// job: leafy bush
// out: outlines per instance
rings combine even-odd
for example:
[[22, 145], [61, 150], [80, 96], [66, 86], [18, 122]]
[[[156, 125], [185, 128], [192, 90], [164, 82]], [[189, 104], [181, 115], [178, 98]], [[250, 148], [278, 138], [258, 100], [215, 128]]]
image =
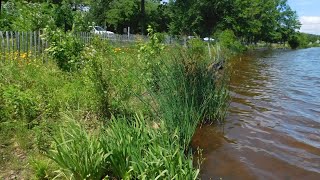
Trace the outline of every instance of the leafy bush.
[[46, 27], [50, 27], [51, 29], [55, 28], [54, 20], [52, 17], [53, 13], [54, 14], [52, 9], [54, 9], [47, 3], [38, 3], [18, 2], [20, 3], [16, 3], [18, 11], [17, 12], [16, 17], [13, 21], [12, 24], [12, 28], [13, 30], [26, 32], [31, 31], [35, 31], [43, 29]]
[[291, 36], [288, 42], [289, 46], [293, 49], [297, 49], [300, 45], [300, 42], [298, 36], [294, 35], [296, 36]]
[[81, 57], [81, 53], [84, 48], [84, 46], [80, 41], [79, 39], [74, 36], [71, 32], [64, 33], [60, 30], [53, 31], [49, 29], [46, 29], [46, 31], [45, 38], [49, 41], [50, 45], [50, 46], [47, 50], [48, 53], [55, 59], [57, 63], [59, 68], [65, 71], [74, 71], [79, 69], [83, 67], [84, 66], [84, 62], [82, 58]]
[[26, 120], [28, 124], [29, 123], [39, 115], [40, 106], [39, 108], [38, 105], [38, 100], [35, 94], [33, 94], [31, 90], [22, 91], [20, 86], [15, 85], [11, 85], [3, 87], [2, 98], [4, 102], [3, 107], [5, 112], [2, 114], [6, 114], [3, 118], [5, 117], [9, 119], [17, 119]]
[[226, 30], [224, 31], [215, 33], [215, 38], [216, 36], [222, 48], [224, 48], [230, 50], [232, 52], [241, 52], [245, 50], [243, 45], [242, 45], [240, 41], [237, 40], [237, 38], [232, 30]]
[[294, 49], [300, 48], [304, 48], [308, 47], [308, 42], [307, 37], [306, 35], [301, 33], [298, 33], [294, 35], [289, 38], [288, 43], [291, 48]]

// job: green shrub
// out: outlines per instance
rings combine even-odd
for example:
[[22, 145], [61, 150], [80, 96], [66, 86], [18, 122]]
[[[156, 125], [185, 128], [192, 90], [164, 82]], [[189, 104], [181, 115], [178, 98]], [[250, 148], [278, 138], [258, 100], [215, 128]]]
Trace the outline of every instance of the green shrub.
[[2, 98], [1, 98], [4, 104], [2, 104], [3, 107], [1, 111], [4, 116], [1, 118], [7, 118], [7, 120], [15, 119], [26, 120], [26, 123], [30, 123], [33, 120], [37, 118], [37, 117], [40, 113], [39, 101], [36, 95], [32, 91], [28, 90], [22, 90], [20, 86], [18, 85], [10, 85], [2, 87]]
[[84, 48], [84, 46], [80, 41], [79, 39], [74, 36], [71, 32], [67, 32], [65, 33], [60, 30], [53, 31], [49, 29], [46, 29], [46, 31], [45, 38], [49, 41], [50, 45], [50, 46], [46, 51], [52, 56], [54, 60], [56, 60], [58, 66], [61, 70], [68, 71], [74, 71], [79, 69], [83, 67], [85, 63], [81, 57], [81, 53]]
[[46, 27], [55, 28], [55, 23], [53, 18], [54, 12], [52, 7], [47, 3], [32, 3], [24, 1], [20, 2], [15, 3], [17, 7], [16, 16], [13, 20], [11, 25], [13, 30], [23, 32], [37, 31], [45, 28]]
[[291, 36], [288, 42], [289, 46], [293, 49], [297, 49], [300, 45], [300, 43], [299, 39], [297, 35], [293, 36]]
[[228, 49], [229, 50], [233, 53], [236, 53], [244, 51], [245, 49], [243, 45], [241, 43], [237, 38], [232, 30], [223, 30], [225, 31], [215, 33], [215, 36], [222, 48]]

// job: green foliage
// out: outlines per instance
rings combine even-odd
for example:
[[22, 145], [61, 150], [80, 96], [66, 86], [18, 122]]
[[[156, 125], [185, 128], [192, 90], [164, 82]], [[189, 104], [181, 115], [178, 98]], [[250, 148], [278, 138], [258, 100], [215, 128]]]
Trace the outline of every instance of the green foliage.
[[50, 46], [46, 51], [55, 59], [57, 63], [59, 68], [65, 71], [74, 71], [79, 69], [83, 67], [84, 66], [84, 62], [80, 55], [81, 55], [81, 51], [83, 50], [84, 46], [80, 41], [81, 40], [77, 39], [71, 32], [64, 33], [60, 30], [53, 31], [49, 29], [46, 29], [46, 33], [45, 38], [49, 41], [50, 45]]
[[108, 166], [107, 158], [110, 156], [110, 152], [106, 153], [102, 150], [101, 145], [99, 138], [93, 135], [89, 135], [86, 131], [81, 125], [77, 123], [71, 118], [66, 117], [65, 122], [60, 129], [59, 133], [54, 136], [54, 145], [53, 149], [47, 152], [47, 156], [58, 164], [62, 168], [69, 171], [75, 179], [100, 179], [105, 178]]
[[92, 25], [89, 21], [89, 14], [87, 13], [85, 13], [77, 11], [77, 12], [74, 13], [74, 18], [72, 30], [75, 32], [89, 32], [91, 29], [88, 27]]
[[7, 1], [4, 5], [1, 14], [0, 21], [0, 25], [1, 29], [6, 30], [24, 31], [22, 32], [34, 31], [42, 29], [47, 26], [51, 28], [55, 28], [55, 23], [52, 17], [54, 8], [50, 4], [46, 3], [34, 3], [22, 1]]
[[158, 91], [151, 93], [152, 97], [156, 100], [160, 111], [156, 113], [162, 117], [172, 134], [178, 127], [178, 134], [181, 146], [187, 148], [198, 124], [201, 123], [212, 123], [223, 119], [225, 115], [227, 104], [228, 94], [224, 84], [219, 82], [215, 73], [215, 70], [209, 68], [210, 61], [199, 60], [198, 58], [192, 59], [197, 56], [186, 56], [185, 53], [180, 51], [173, 54], [167, 54], [167, 56], [163, 57], [162, 64], [156, 67], [155, 71], [155, 76], [158, 77]]
[[231, 52], [242, 52], [244, 50], [244, 46], [237, 40], [237, 38], [232, 30], [224, 30], [226, 31], [218, 32], [215, 35], [217, 38], [221, 47], [227, 49], [227, 50], [231, 50]]
[[138, 27], [140, 14], [136, 12], [140, 12], [140, 0], [113, 0], [109, 8], [106, 12], [106, 17], [107, 23], [114, 27], [117, 31], [122, 33], [123, 28], [125, 28], [129, 26], [134, 30], [134, 28], [137, 32]]
[[183, 149], [180, 148], [178, 141], [178, 137], [176, 133], [172, 134], [161, 124], [158, 130], [147, 123], [143, 116], [136, 116], [131, 122], [124, 118], [118, 119], [113, 119], [106, 129], [104, 134], [102, 137], [102, 142], [105, 152], [112, 152], [112, 153], [109, 159], [111, 164], [111, 170], [114, 176], [123, 179], [196, 179], [200, 171], [193, 169], [191, 155], [185, 156]]
[[16, 31], [21, 31], [25, 32], [30, 31], [34, 31], [42, 29], [46, 27], [54, 28], [55, 27], [54, 23], [54, 19], [52, 18], [53, 12], [52, 8], [49, 4], [45, 3], [32, 3], [20, 2], [22, 3], [17, 3], [17, 7], [18, 11], [16, 15], [17, 16], [12, 23], [12, 29]]
[[157, 85], [157, 81], [158, 77], [154, 76], [155, 66], [159, 65], [161, 63], [158, 59], [158, 57], [165, 47], [163, 43], [164, 38], [163, 34], [154, 32], [153, 28], [149, 25], [147, 31], [148, 29], [148, 36], [150, 39], [150, 41], [140, 46], [138, 58], [142, 62], [143, 66], [142, 69], [145, 74], [144, 75], [147, 80], [148, 83], [155, 89]]
[[202, 1], [192, 0], [187, 1], [181, 0], [177, 0], [175, 1], [169, 1], [169, 7], [170, 11], [169, 13], [171, 20], [169, 25], [169, 29], [172, 34], [179, 35], [188, 35], [197, 34], [201, 36], [210, 36], [215, 30], [218, 24], [221, 23], [234, 7], [234, 1], [226, 0], [200, 0]]
[[206, 46], [207, 44], [205, 42], [198, 38], [195, 38], [188, 41], [188, 53], [192, 56], [194, 56], [191, 58], [196, 59], [203, 60], [206, 56], [205, 52], [206, 54]]
[[102, 63], [96, 60], [93, 60], [90, 65], [91, 69], [91, 73], [90, 78], [94, 85], [94, 87], [99, 98], [99, 111], [102, 115], [104, 118], [108, 118], [108, 120], [111, 116], [111, 109], [110, 104], [111, 104], [110, 100], [111, 96], [110, 91], [110, 74], [104, 72], [108, 72], [108, 68], [107, 71], [104, 71]]
[[293, 49], [302, 48], [306, 48], [308, 45], [307, 36], [304, 34], [302, 34], [298, 33], [290, 37], [289, 41], [288, 42], [289, 46]]
[[140, 51], [143, 53], [147, 54], [147, 56], [153, 57], [159, 55], [164, 48], [164, 44], [162, 44], [164, 40], [164, 38], [163, 34], [159, 33], [156, 33], [153, 28], [149, 25], [147, 30], [148, 32], [148, 36], [150, 39], [151, 40], [147, 43], [141, 46]]
[[2, 113], [0, 114], [4, 114], [3, 119], [17, 119], [26, 120], [27, 123], [29, 123], [36, 118], [39, 114], [40, 107], [38, 102], [37, 95], [33, 94], [33, 92], [29, 90], [23, 91], [22, 88], [16, 85], [10, 85], [8, 86], [4, 86], [2, 90], [2, 98], [4, 103], [3, 105], [3, 109], [1, 109]]
[[55, 22], [57, 27], [62, 29], [66, 32], [72, 29], [74, 19], [74, 15], [72, 11], [70, 3], [69, 3], [65, 0], [63, 0], [61, 4], [56, 7], [54, 14]]
[[[91, 44], [85, 47], [70, 33], [65, 34], [60, 30], [47, 32], [46, 36], [50, 41], [51, 46], [48, 50], [51, 55], [45, 65], [40, 61], [35, 59], [28, 62], [16, 61], [0, 63], [0, 85], [1, 143], [9, 144], [17, 141], [19, 145], [38, 154], [44, 151], [51, 157], [65, 174], [66, 178], [83, 179], [100, 179], [107, 175], [117, 178], [146, 179], [196, 179], [199, 173], [192, 163], [192, 156], [189, 145], [194, 132], [199, 123], [211, 123], [223, 120], [227, 103], [228, 94], [223, 81], [218, 78], [218, 73], [210, 68], [212, 59], [220, 59], [220, 57], [208, 58], [205, 45], [201, 40], [190, 41], [188, 49], [180, 47], [167, 47], [162, 44], [163, 36], [149, 29], [150, 42], [142, 45], [115, 47], [97, 37]], [[33, 168], [38, 178], [51, 178], [53, 170], [45, 163], [37, 162]], [[87, 130], [69, 118], [60, 118], [63, 112], [70, 112], [77, 115], [76, 119], [86, 124]], [[111, 119], [103, 122], [105, 126], [104, 133], [95, 132], [95, 121]], [[25, 128], [26, 123], [21, 123], [21, 116], [26, 117], [32, 121], [32, 128]], [[144, 114], [135, 117], [136, 112]], [[19, 128], [15, 127], [18, 123]]]
[[7, 2], [2, 4], [1, 14], [0, 21], [0, 28], [5, 31], [12, 30], [12, 24], [17, 15], [17, 11], [16, 4], [12, 1], [7, 1]]

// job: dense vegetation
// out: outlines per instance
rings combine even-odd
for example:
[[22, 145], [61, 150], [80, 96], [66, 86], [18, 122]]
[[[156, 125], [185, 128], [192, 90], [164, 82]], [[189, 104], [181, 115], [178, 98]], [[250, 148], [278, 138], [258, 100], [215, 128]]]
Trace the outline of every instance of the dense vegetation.
[[167, 1], [155, 0], [53, 0], [49, 1], [45, 0], [31, 0], [27, 1], [13, 0], [7, 0], [2, 5], [2, 12], [0, 20], [0, 28], [3, 30], [26, 31], [31, 31], [45, 28], [47, 25], [51, 28], [60, 28], [66, 31], [73, 29], [75, 31], [90, 31], [89, 26], [94, 24], [99, 25], [117, 33], [124, 33], [125, 28], [129, 27], [132, 34], [145, 33], [148, 25], [152, 25], [156, 32], [164, 32], [173, 35], [179, 35], [207, 37], [213, 37], [215, 33], [227, 30], [232, 31], [242, 44], [248, 44], [257, 43], [262, 41], [268, 43], [280, 43], [284, 44], [289, 41], [300, 35], [295, 32], [301, 27], [296, 12], [290, 8], [286, 0], [190, 0], [186, 1], [182, 0], [169, 0]]
[[[9, 0], [2, 3], [0, 22], [1, 31], [42, 31], [41, 37], [47, 40], [50, 45], [46, 51], [49, 55], [44, 65], [41, 57], [29, 57], [21, 56], [14, 60], [5, 59], [0, 64], [0, 177], [9, 178], [27, 178], [49, 179], [53, 178], [84, 179], [197, 179], [199, 172], [198, 162], [202, 159], [193, 160], [194, 149], [189, 146], [194, 133], [200, 124], [222, 122], [228, 105], [228, 92], [225, 84], [227, 79], [223, 73], [217, 70], [216, 65], [220, 65], [232, 54], [245, 50], [245, 45], [255, 44], [262, 41], [266, 43], [289, 43], [293, 48], [309, 46], [308, 41], [316, 42], [316, 37], [295, 32], [300, 27], [296, 14], [288, 5], [286, 0], [235, 0], [169, 1], [165, 3], [158, 0], [48, 0], [20, 1]], [[83, 44], [73, 32], [91, 31], [89, 26], [94, 24], [108, 27], [108, 29], [123, 34], [123, 28], [130, 27], [132, 33], [148, 32], [149, 41], [124, 46], [110, 44], [97, 36], [91, 44]], [[172, 35], [213, 37], [217, 40], [213, 43], [205, 43], [198, 38], [190, 39], [185, 46], [162, 44], [163, 35], [155, 32], [167, 33]], [[91, 8], [88, 12], [83, 11], [82, 3]]]
[[104, 178], [129, 179], [197, 179], [199, 170], [193, 158], [190, 142], [197, 127], [203, 123], [212, 123], [223, 121], [228, 103], [228, 97], [223, 74], [212, 67], [212, 63], [219, 62], [222, 58], [220, 45], [209, 45], [197, 39], [188, 42], [187, 48], [176, 45], [167, 46], [161, 43], [161, 35], [149, 30], [150, 42], [124, 46], [112, 45], [98, 37], [89, 45], [84, 45], [71, 33], [47, 30], [44, 37], [48, 39], [51, 45], [47, 51], [50, 56], [44, 65], [40, 59], [22, 57], [18, 60], [5, 60], [0, 63], [0, 121], [1, 163], [0, 176], [6, 178], [19, 178], [32, 177], [42, 179], [50, 179], [54, 177], [80, 179], [100, 179]]

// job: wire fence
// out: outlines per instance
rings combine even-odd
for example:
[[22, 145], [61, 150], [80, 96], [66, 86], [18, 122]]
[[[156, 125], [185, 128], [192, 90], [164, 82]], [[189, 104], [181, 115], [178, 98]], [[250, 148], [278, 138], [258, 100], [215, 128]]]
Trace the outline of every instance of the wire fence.
[[42, 55], [44, 54], [45, 50], [48, 46], [48, 42], [41, 38], [41, 33], [40, 31], [30, 32], [24, 32], [6, 31], [4, 32], [0, 31], [0, 60], [4, 61], [9, 60], [24, 59], [32, 57], [39, 58], [41, 57], [44, 58]]
[[[50, 47], [50, 45], [47, 40], [43, 36], [43, 31], [27, 32], [5, 31], [0, 31], [0, 61], [16, 60], [31, 59], [33, 58], [38, 59], [42, 59], [42, 61], [46, 61], [48, 56], [46, 49]], [[97, 37], [103, 40], [107, 40], [111, 43], [119, 45], [123, 45], [132, 44], [139, 42], [145, 42], [150, 41], [148, 37], [143, 35], [127, 34], [123, 35], [117, 34], [94, 34], [87, 32], [78, 32], [73, 35], [80, 39], [80, 41], [87, 45], [92, 43], [93, 39]], [[164, 44], [172, 44], [177, 43], [181, 44], [185, 43], [184, 40], [180, 40], [169, 36], [164, 36]]]

